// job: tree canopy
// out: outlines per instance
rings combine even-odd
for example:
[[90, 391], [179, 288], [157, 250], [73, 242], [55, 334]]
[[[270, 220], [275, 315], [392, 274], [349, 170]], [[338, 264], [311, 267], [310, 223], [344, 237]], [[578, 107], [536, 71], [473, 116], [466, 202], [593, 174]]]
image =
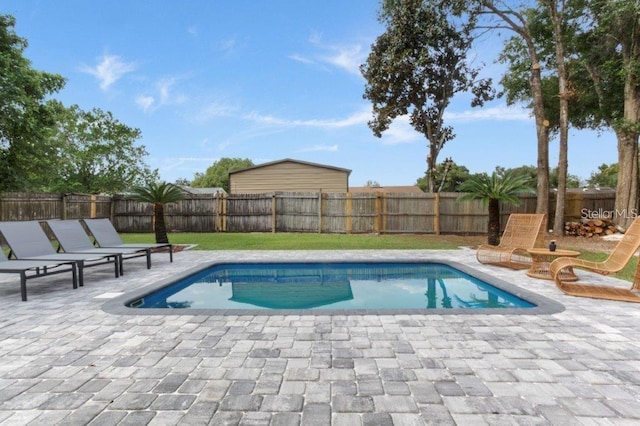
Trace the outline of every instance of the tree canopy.
[[617, 163], [611, 164], [610, 165], [603, 163], [598, 167], [597, 171], [591, 173], [588, 183], [593, 186], [605, 187], [609, 187], [614, 188], [617, 186], [619, 172]]
[[142, 159], [148, 154], [144, 146], [136, 146], [135, 141], [141, 137], [140, 129], [131, 128], [120, 122], [110, 113], [96, 108], [90, 111], [84, 111], [75, 105], [65, 110], [59, 117], [55, 143], [64, 154], [58, 160], [57, 180], [50, 185], [50, 190], [59, 191], [93, 193], [111, 193], [124, 191], [132, 186], [140, 185], [157, 180], [157, 171], [149, 169]]
[[475, 11], [469, 9], [465, 1], [435, 0], [410, 0], [404, 1], [384, 0], [378, 19], [386, 25], [386, 31], [377, 38], [365, 63], [361, 65], [361, 72], [366, 80], [364, 98], [372, 101], [374, 118], [368, 123], [374, 134], [380, 137], [397, 117], [408, 116], [412, 127], [426, 138], [428, 147], [427, 172], [428, 192], [436, 191], [436, 168], [438, 155], [446, 143], [455, 138], [452, 127], [445, 124], [444, 113], [454, 95], [463, 92], [471, 92], [474, 96], [472, 105], [480, 105], [493, 96], [490, 80], [478, 79], [479, 69], [470, 66], [467, 56], [472, 42], [471, 32], [475, 24]]
[[[570, 0], [559, 3], [546, 0], [543, 7], [527, 9], [532, 38], [540, 54], [538, 67], [546, 71], [542, 83], [546, 118], [552, 130], [559, 129], [561, 113], [559, 99], [568, 101], [567, 115], [570, 125], [577, 128], [612, 129], [617, 136], [618, 167], [619, 175], [616, 188], [616, 212], [634, 211], [637, 207], [639, 187], [638, 142], [640, 135], [640, 20], [640, 3], [636, 0]], [[533, 93], [527, 90], [530, 75], [528, 58], [524, 46], [519, 40], [511, 39], [503, 52], [503, 58], [509, 65], [509, 72], [503, 80], [508, 100], [533, 100]], [[559, 34], [564, 42], [566, 69], [565, 91], [561, 94], [558, 67], [560, 60], [556, 50]], [[616, 219], [622, 226], [626, 226], [632, 218], [630, 214]], [[563, 7], [561, 16], [553, 16], [554, 6]], [[566, 155], [561, 144], [560, 155]]]
[[50, 135], [60, 104], [48, 97], [64, 87], [65, 79], [60, 75], [43, 72], [33, 69], [29, 60], [24, 57], [23, 53], [27, 46], [27, 41], [14, 32], [15, 19], [8, 15], [0, 15], [0, 191], [30, 189], [30, 180], [43, 172], [42, 161], [46, 160], [51, 153], [51, 148], [44, 143]]
[[[439, 192], [456, 192], [458, 187], [464, 182], [469, 179], [471, 175], [467, 167], [457, 164], [451, 160], [448, 164], [445, 162], [441, 163], [436, 166], [435, 178], [437, 183], [439, 186]], [[424, 174], [426, 175], [416, 180], [416, 184], [419, 188], [426, 192], [428, 188], [427, 173]]]
[[221, 187], [227, 192], [229, 192], [229, 172], [235, 170], [254, 166], [254, 163], [249, 159], [223, 157], [208, 167], [205, 173], [196, 173], [191, 184], [192, 187], [198, 187], [202, 188], [211, 187]]
[[0, 191], [34, 191], [108, 193], [122, 191], [133, 185], [140, 184], [157, 179], [157, 171], [153, 171], [143, 162], [147, 154], [145, 147], [134, 144], [141, 136], [139, 129], [132, 128], [118, 121], [111, 113], [95, 108], [90, 111], [83, 111], [75, 105], [68, 108], [52, 97], [65, 86], [65, 80], [62, 76], [35, 70], [28, 59], [23, 56], [28, 42], [14, 32], [15, 20], [11, 15], [0, 15]]

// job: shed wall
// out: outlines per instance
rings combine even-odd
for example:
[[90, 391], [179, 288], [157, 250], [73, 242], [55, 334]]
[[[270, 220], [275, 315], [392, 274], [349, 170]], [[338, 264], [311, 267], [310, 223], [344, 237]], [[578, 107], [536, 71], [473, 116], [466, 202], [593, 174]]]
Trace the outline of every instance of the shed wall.
[[230, 193], [234, 194], [243, 193], [260, 193], [281, 191], [296, 192], [348, 192], [348, 176], [347, 172], [291, 162], [293, 163], [283, 163], [236, 172], [230, 174]]

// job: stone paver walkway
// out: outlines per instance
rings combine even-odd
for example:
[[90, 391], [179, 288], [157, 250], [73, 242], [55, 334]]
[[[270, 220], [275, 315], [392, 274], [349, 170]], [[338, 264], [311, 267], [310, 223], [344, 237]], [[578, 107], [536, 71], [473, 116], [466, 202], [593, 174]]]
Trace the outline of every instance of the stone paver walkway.
[[[0, 275], [0, 425], [355, 425], [492, 424], [517, 425], [640, 425], [640, 305], [563, 296], [551, 282], [527, 277], [524, 271], [512, 271], [478, 264], [471, 249], [446, 251], [245, 251], [241, 252], [189, 251], [177, 253], [172, 264], [164, 254], [154, 254], [152, 270], [146, 270], [143, 258], [125, 261], [125, 276], [115, 279], [109, 266], [85, 270], [85, 287], [73, 290], [65, 274], [36, 279], [28, 283], [29, 300], [21, 303], [17, 276]], [[188, 315], [115, 315], [101, 310], [109, 297], [153, 283], [212, 260], [359, 259], [429, 259], [435, 257], [459, 261], [564, 304], [566, 310], [552, 315], [431, 315]]]

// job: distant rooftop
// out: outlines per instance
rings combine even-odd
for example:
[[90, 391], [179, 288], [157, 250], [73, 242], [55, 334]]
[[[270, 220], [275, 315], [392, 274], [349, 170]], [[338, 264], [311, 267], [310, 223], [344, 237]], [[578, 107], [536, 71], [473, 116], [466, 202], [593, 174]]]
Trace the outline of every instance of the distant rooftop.
[[191, 194], [211, 194], [226, 193], [226, 192], [223, 188], [219, 187], [201, 188], [197, 188], [185, 186], [180, 186], [181, 189]]
[[363, 186], [355, 187], [351, 186], [349, 189], [349, 192], [354, 193], [374, 193], [378, 192], [393, 193], [424, 193], [419, 187], [414, 185], [410, 186], [391, 186], [373, 185], [368, 186]]
[[[572, 193], [578, 192], [595, 193], [615, 193], [616, 189], [615, 188], [607, 187], [582, 187], [578, 188], [567, 188], [567, 192]], [[557, 187], [552, 190], [557, 191]]]

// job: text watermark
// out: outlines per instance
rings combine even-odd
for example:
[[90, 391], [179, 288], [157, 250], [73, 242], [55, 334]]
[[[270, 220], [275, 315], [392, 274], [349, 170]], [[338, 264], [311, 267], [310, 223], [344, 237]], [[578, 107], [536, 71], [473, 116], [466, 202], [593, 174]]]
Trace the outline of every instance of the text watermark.
[[606, 210], [600, 208], [596, 210], [592, 210], [584, 208], [580, 210], [582, 217], [588, 219], [611, 219], [620, 217], [627, 218], [636, 218], [638, 215], [638, 209]]

